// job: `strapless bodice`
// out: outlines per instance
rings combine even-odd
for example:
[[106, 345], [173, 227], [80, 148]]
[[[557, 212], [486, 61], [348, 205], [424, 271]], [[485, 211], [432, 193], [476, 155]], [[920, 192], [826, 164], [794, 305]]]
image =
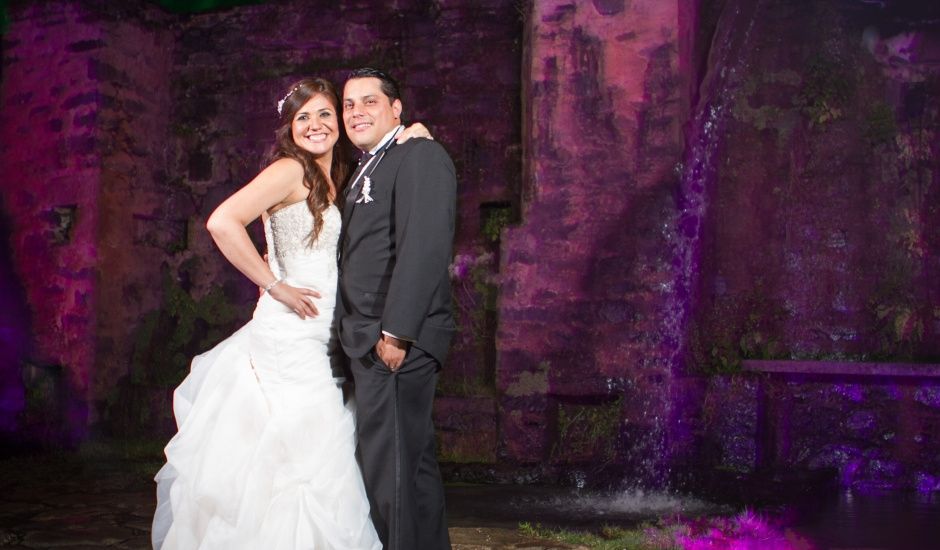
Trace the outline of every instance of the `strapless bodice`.
[[341, 216], [337, 207], [330, 205], [323, 213], [323, 225], [319, 234], [312, 242], [310, 237], [314, 224], [314, 219], [305, 202], [301, 201], [287, 206], [270, 215], [264, 223], [269, 265], [277, 276], [303, 284], [322, 283], [336, 275], [336, 254], [341, 225]]

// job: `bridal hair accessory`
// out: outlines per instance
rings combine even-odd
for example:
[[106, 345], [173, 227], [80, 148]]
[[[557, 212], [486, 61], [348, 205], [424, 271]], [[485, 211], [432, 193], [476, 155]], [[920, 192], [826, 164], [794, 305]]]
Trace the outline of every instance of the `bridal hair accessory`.
[[282, 115], [283, 106], [287, 99], [296, 91], [301, 87], [301, 85], [297, 85], [286, 94], [282, 99], [278, 101], [277, 106], [277, 112], [279, 116]]
[[371, 192], [371, 180], [369, 176], [365, 176], [363, 181], [363, 185], [360, 197], [355, 201], [357, 204], [362, 203], [369, 203], [374, 201], [370, 194]]

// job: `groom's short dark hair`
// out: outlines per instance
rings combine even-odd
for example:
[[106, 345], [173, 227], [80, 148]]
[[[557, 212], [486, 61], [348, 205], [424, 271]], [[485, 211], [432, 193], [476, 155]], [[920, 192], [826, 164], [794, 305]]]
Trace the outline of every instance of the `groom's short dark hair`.
[[380, 87], [382, 91], [392, 102], [397, 99], [401, 99], [400, 91], [398, 82], [385, 72], [379, 69], [368, 67], [364, 67], [352, 71], [348, 76], [347, 80], [359, 78], [376, 78], [380, 80]]

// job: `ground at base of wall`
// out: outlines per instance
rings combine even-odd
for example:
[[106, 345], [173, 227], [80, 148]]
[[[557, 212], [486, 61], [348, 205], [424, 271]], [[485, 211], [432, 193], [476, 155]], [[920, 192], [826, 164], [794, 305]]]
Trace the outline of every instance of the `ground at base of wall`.
[[[71, 451], [48, 451], [20, 455], [0, 460], [0, 547], [13, 550], [52, 548], [67, 550], [106, 548], [125, 550], [149, 550], [151, 522], [155, 505], [155, 488], [152, 478], [161, 465], [160, 455], [151, 448], [123, 448], [103, 445]], [[450, 529], [454, 550], [486, 550], [509, 549], [544, 550], [574, 550], [586, 547], [541, 539], [509, 527], [474, 526], [472, 518], [449, 517], [449, 523], [461, 525]]]

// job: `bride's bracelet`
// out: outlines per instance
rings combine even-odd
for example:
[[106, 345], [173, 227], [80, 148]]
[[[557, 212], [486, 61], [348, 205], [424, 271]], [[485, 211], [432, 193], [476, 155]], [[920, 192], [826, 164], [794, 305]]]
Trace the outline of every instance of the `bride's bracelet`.
[[263, 292], [268, 292], [283, 280], [277, 277], [274, 281], [263, 287]]

